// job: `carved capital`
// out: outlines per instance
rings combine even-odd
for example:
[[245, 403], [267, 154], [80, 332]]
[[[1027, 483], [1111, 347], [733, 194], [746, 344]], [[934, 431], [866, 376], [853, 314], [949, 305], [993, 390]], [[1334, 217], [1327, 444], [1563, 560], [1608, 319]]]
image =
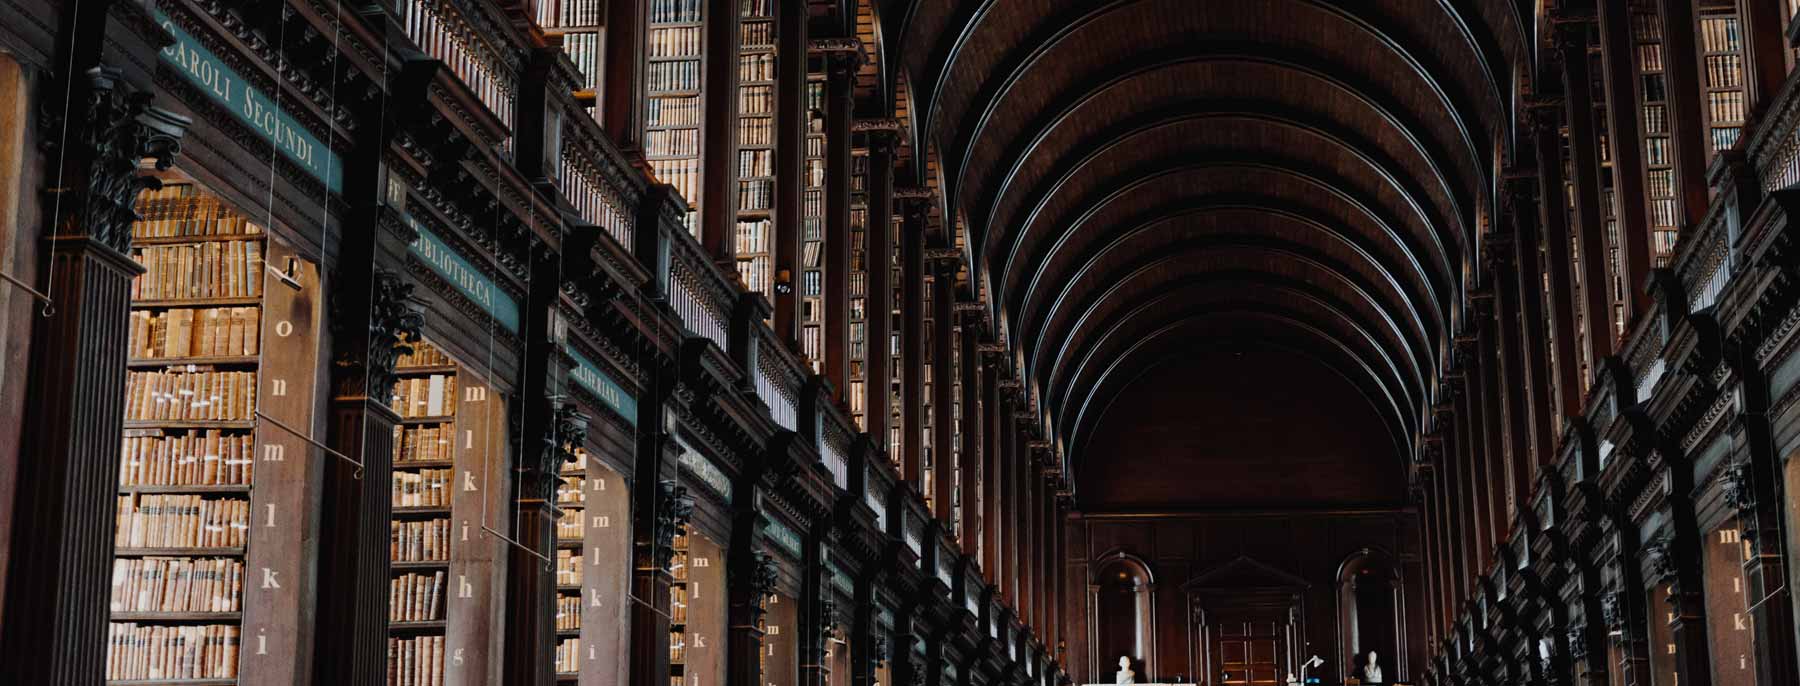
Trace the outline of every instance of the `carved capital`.
[[768, 602], [774, 598], [779, 577], [774, 557], [765, 551], [758, 550], [753, 552], [752, 562], [749, 579], [753, 614], [759, 619], [766, 611]]
[[1644, 545], [1642, 550], [1645, 566], [1646, 581], [1653, 583], [1676, 578], [1678, 568], [1677, 553], [1674, 540], [1667, 533]]
[[547, 423], [537, 451], [537, 459], [523, 465], [519, 477], [522, 495], [553, 502], [561, 468], [564, 463], [578, 463], [581, 458], [580, 448], [585, 442], [589, 417], [579, 412], [573, 403], [559, 402], [552, 405], [552, 421]]
[[674, 538], [685, 530], [693, 515], [695, 504], [686, 487], [672, 480], [663, 480], [658, 483], [658, 505], [655, 526], [656, 564], [660, 570], [669, 571], [674, 556], [673, 544]]
[[[353, 350], [342, 350], [334, 364], [338, 368], [340, 394], [357, 395], [367, 393], [378, 398], [386, 398], [396, 382], [395, 367], [400, 357], [414, 352], [411, 344], [419, 340], [424, 316], [411, 296], [415, 285], [399, 274], [377, 267], [372, 274], [366, 351], [358, 358]], [[335, 318], [340, 334], [351, 340], [358, 338], [349, 329], [355, 325], [348, 316]]]
[[1620, 591], [1614, 590], [1608, 592], [1602, 596], [1601, 601], [1602, 619], [1609, 632], [1619, 632], [1623, 630], [1625, 622], [1625, 611], [1623, 595]]
[[[138, 173], [142, 159], [152, 159], [157, 170], [167, 170], [180, 150], [180, 143], [190, 119], [149, 105], [152, 93], [132, 91], [121, 79], [117, 70], [98, 66], [77, 77], [72, 89], [79, 95], [64, 112], [47, 112], [45, 118], [47, 148], [62, 161], [50, 193], [60, 196], [55, 202], [61, 214], [54, 219], [58, 236], [86, 236], [122, 253], [130, 250], [132, 224], [139, 219], [135, 202], [140, 191], [161, 188], [161, 180]], [[48, 100], [63, 102], [61, 97]]]
[[1753, 473], [1751, 465], [1745, 461], [1728, 466], [1720, 475], [1720, 487], [1724, 502], [1736, 511], [1742, 513], [1752, 510], [1757, 506], [1757, 499], [1753, 481]]

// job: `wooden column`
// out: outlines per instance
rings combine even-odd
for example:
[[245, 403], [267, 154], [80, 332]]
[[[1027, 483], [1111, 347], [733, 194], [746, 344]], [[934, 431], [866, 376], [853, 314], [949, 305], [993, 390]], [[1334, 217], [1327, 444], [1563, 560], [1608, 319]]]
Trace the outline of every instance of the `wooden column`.
[[1417, 468], [1416, 491], [1419, 511], [1424, 578], [1424, 615], [1426, 619], [1422, 627], [1426, 633], [1425, 641], [1428, 646], [1434, 643], [1432, 639], [1438, 631], [1437, 619], [1442, 599], [1440, 593], [1440, 549], [1437, 538], [1436, 506], [1432, 494], [1434, 487], [1430, 465], [1422, 465]]
[[1768, 381], [1753, 358], [1755, 346], [1737, 346], [1728, 351], [1726, 363], [1738, 374], [1742, 390], [1738, 418], [1730, 429], [1734, 452], [1748, 458], [1728, 468], [1721, 477], [1728, 507], [1735, 512], [1742, 542], [1749, 548], [1742, 565], [1745, 598], [1763, 598], [1749, 609], [1756, 650], [1756, 672], [1759, 686], [1800, 682], [1800, 667], [1796, 663], [1800, 634], [1796, 634], [1792, 588], [1784, 583], [1790, 566], [1800, 551], [1789, 550], [1783, 555], [1781, 512], [1785, 498], [1800, 497], [1783, 485], [1783, 458], [1776, 449], [1766, 411], [1771, 398]]
[[804, 220], [803, 199], [806, 183], [806, 132], [809, 116], [806, 105], [808, 75], [807, 4], [797, 0], [776, 1], [776, 111], [774, 227], [774, 304], [773, 328], [777, 342], [799, 348], [799, 301], [802, 288], [801, 239]]
[[1678, 225], [1684, 232], [1699, 223], [1707, 210], [1709, 201], [1706, 174], [1709, 140], [1702, 115], [1701, 88], [1698, 73], [1698, 49], [1696, 35], [1696, 19], [1692, 2], [1660, 1], [1663, 38], [1664, 75], [1667, 97], [1667, 109]]
[[1037, 554], [1039, 543], [1039, 500], [1041, 478], [1038, 472], [1036, 452], [1025, 434], [1017, 438], [1018, 470], [1015, 476], [1019, 483], [1019, 498], [1016, 508], [1019, 513], [1020, 525], [1018, 609], [1025, 624], [1034, 630], [1038, 622], [1039, 561]]
[[740, 18], [738, 0], [701, 0], [705, 3], [703, 103], [703, 124], [701, 136], [701, 215], [698, 228], [699, 241], [706, 255], [721, 264], [727, 274], [735, 274], [735, 237], [738, 205], [739, 53]]
[[1494, 559], [1494, 549], [1506, 539], [1509, 525], [1509, 505], [1513, 490], [1507, 467], [1510, 455], [1503, 419], [1505, 392], [1502, 387], [1501, 360], [1495, 317], [1497, 308], [1491, 287], [1476, 298], [1478, 336], [1476, 344], [1481, 363], [1476, 367], [1480, 377], [1479, 414], [1485, 433], [1485, 484], [1488, 519], [1487, 538], [1483, 547], [1483, 565], [1475, 571], [1484, 576]]
[[543, 562], [556, 556], [556, 522], [560, 512], [554, 501], [562, 462], [577, 460], [573, 448], [585, 442], [585, 421], [571, 405], [558, 405], [550, 399], [562, 392], [555, 381], [565, 376], [548, 361], [562, 359], [553, 338], [555, 309], [562, 295], [557, 259], [546, 252], [535, 254], [522, 329], [529, 337], [519, 380], [520, 438], [512, 454], [516, 482], [513, 537], [517, 544], [506, 546], [507, 569], [503, 669], [505, 683], [526, 686], [550, 686], [555, 683], [556, 609], [555, 567]]
[[1456, 538], [1461, 553], [1458, 557], [1457, 576], [1453, 578], [1451, 608], [1459, 608], [1470, 594], [1476, 570], [1482, 567], [1482, 541], [1485, 537], [1480, 532], [1486, 527], [1485, 512], [1477, 485], [1481, 437], [1471, 409], [1470, 397], [1473, 393], [1469, 378], [1475, 375], [1466, 361], [1470, 354], [1469, 342], [1459, 340], [1456, 347], [1461, 374], [1454, 383], [1456, 429], [1458, 459], [1455, 466], [1456, 482], [1452, 501], [1458, 516]]
[[[955, 459], [956, 449], [953, 407], [955, 403], [957, 379], [953, 378], [952, 363], [955, 357], [955, 283], [960, 253], [956, 248], [933, 249], [931, 262], [933, 274], [932, 309], [933, 376], [932, 380], [933, 448], [936, 475], [933, 498], [938, 504], [936, 518], [952, 536], [960, 539], [962, 531], [954, 516], [952, 503], [956, 498], [960, 479], [971, 480], [972, 470], [965, 470], [960, 460]], [[962, 516], [967, 520], [974, 501], [964, 499]], [[962, 548], [969, 548], [965, 540]]]
[[[188, 120], [146, 105], [151, 97], [128, 86], [116, 70], [99, 68], [84, 74], [71, 74], [68, 127], [45, 181], [61, 179], [68, 190], [44, 208], [47, 218], [41, 272], [52, 286], [52, 303], [30, 306], [32, 333], [18, 477], [13, 513], [4, 621], [0, 623], [0, 646], [10, 658], [4, 670], [19, 683], [101, 684], [105, 674], [121, 430], [125, 415], [131, 281], [145, 270], [129, 256], [135, 202], [141, 190], [161, 187], [159, 182], [138, 175], [139, 159], [153, 158], [161, 169], [171, 164]], [[103, 2], [72, 15], [93, 23], [85, 43], [91, 51], [70, 61], [82, 65], [96, 64], [110, 4]], [[49, 115], [61, 103], [43, 106]]]
[[[1587, 23], [1575, 22], [1559, 26], [1556, 38], [1562, 57], [1570, 164], [1574, 178], [1575, 223], [1572, 229], [1580, 247], [1579, 271], [1582, 297], [1579, 307], [1587, 334], [1585, 355], [1589, 366], [1584, 381], [1592, 379], [1605, 358], [1611, 354], [1615, 337], [1609, 298], [1606, 292], [1608, 279], [1604, 262], [1607, 251], [1600, 202], [1598, 145], [1595, 132], [1590, 70], [1587, 55]], [[1581, 406], [1567, 408], [1573, 414], [1582, 412]]]
[[891, 120], [860, 121], [853, 127], [867, 131], [869, 150], [867, 180], [867, 225], [865, 229], [866, 281], [865, 385], [865, 429], [883, 455], [889, 454], [891, 358], [889, 344], [892, 321], [892, 285], [891, 281], [894, 154], [898, 130], [897, 123]]
[[1529, 495], [1535, 464], [1530, 443], [1527, 404], [1528, 378], [1524, 371], [1521, 335], [1521, 308], [1519, 302], [1517, 267], [1513, 234], [1492, 233], [1487, 236], [1487, 257], [1494, 295], [1494, 341], [1499, 362], [1496, 377], [1508, 458], [1504, 465], [1507, 486], [1506, 513], [1509, 524]]
[[1530, 450], [1535, 465], [1548, 464], [1553, 460], [1555, 440], [1553, 427], [1560, 426], [1560, 421], [1552, 421], [1554, 405], [1549, 357], [1551, 343], [1546, 325], [1546, 313], [1542, 286], [1546, 272], [1540, 244], [1538, 179], [1530, 177], [1516, 177], [1507, 181], [1506, 191], [1511, 209], [1510, 218], [1514, 233], [1514, 261], [1517, 266], [1515, 282], [1519, 322], [1521, 358], [1521, 377], [1526, 383], [1523, 406]]
[[1454, 615], [1455, 581], [1459, 577], [1457, 571], [1457, 550], [1453, 517], [1454, 505], [1449, 498], [1451, 492], [1449, 474], [1457, 454], [1448, 437], [1439, 464], [1441, 469], [1433, 474], [1433, 493], [1437, 531], [1439, 562], [1439, 578], [1437, 604], [1439, 614], [1437, 620], [1440, 636], [1447, 633]]
[[[1550, 360], [1549, 374], [1553, 385], [1550, 426], [1559, 432], [1563, 419], [1581, 413], [1582, 395], [1575, 318], [1574, 266], [1570, 252], [1571, 238], [1561, 156], [1560, 107], [1538, 105], [1531, 108], [1531, 135], [1538, 165], [1538, 191], [1543, 249], [1541, 262], [1548, 285], [1547, 313], [1550, 327], [1547, 333]], [[1555, 443], [1560, 445], [1560, 432]]]
[[858, 53], [827, 53], [827, 76], [825, 180], [824, 255], [825, 345], [824, 374], [836, 391], [842, 404], [849, 406], [850, 381], [849, 308], [851, 251], [850, 210], [850, 187], [851, 167], [850, 123], [854, 105], [854, 77]]
[[980, 343], [981, 384], [979, 390], [982, 402], [979, 422], [981, 426], [983, 515], [981, 524], [983, 533], [982, 567], [985, 577], [990, 584], [999, 585], [1003, 575], [1003, 559], [1002, 548], [1011, 541], [1004, 537], [1002, 491], [1003, 481], [1001, 403], [998, 385], [999, 373], [998, 369], [999, 359], [995, 344]]
[[1486, 568], [1491, 554], [1494, 527], [1492, 500], [1494, 485], [1490, 476], [1489, 463], [1492, 458], [1485, 409], [1486, 391], [1482, 366], [1490, 361], [1483, 356], [1477, 331], [1484, 315], [1476, 311], [1465, 325], [1471, 328], [1465, 337], [1457, 339], [1455, 350], [1462, 369], [1464, 392], [1460, 398], [1459, 418], [1462, 423], [1457, 434], [1464, 437], [1468, 450], [1468, 461], [1462, 484], [1472, 516], [1471, 525], [1463, 534], [1468, 539], [1469, 557], [1464, 583], [1468, 583]]
[[614, 143], [641, 166], [648, 166], [643, 161], [646, 92], [644, 74], [648, 27], [647, 0], [607, 0], [602, 67], [599, 71], [599, 97], [600, 121]]
[[[762, 662], [765, 657], [762, 620], [766, 613], [765, 599], [775, 589], [775, 561], [762, 548], [762, 516], [757, 510], [758, 505], [745, 505], [734, 502], [733, 509], [737, 511], [733, 518], [730, 548], [727, 552], [728, 581], [724, 590], [729, 598], [727, 625], [727, 653], [725, 683], [732, 686], [764, 684]], [[754, 503], [760, 500], [757, 487], [734, 484], [734, 501], [749, 500]]]
[[1625, 322], [1649, 307], [1650, 301], [1644, 286], [1650, 270], [1650, 229], [1645, 181], [1644, 149], [1640, 133], [1641, 101], [1637, 94], [1637, 72], [1633, 62], [1635, 48], [1627, 0], [1598, 0], [1602, 56], [1608, 105], [1608, 140], [1611, 151], [1613, 190], [1618, 223], [1617, 240], [1619, 253], [1618, 266], [1624, 291], [1620, 298], [1626, 306]]
[[[900, 380], [901, 406], [901, 477], [923, 496], [930, 496], [923, 481], [924, 407], [924, 308], [926, 204], [916, 188], [896, 190], [896, 195], [906, 195], [899, 200], [902, 219], [900, 231], [901, 265], [900, 355], [902, 364]], [[941, 479], [944, 473], [935, 466], [942, 456], [934, 456], [934, 477]], [[947, 503], [933, 502], [933, 510], [946, 509]]]
[[961, 408], [959, 468], [961, 472], [961, 494], [963, 518], [958, 536], [964, 553], [975, 558], [984, 571], [988, 569], [983, 536], [986, 517], [983, 489], [989, 474], [983, 449], [984, 413], [981, 400], [980, 371], [982, 356], [978, 350], [980, 323], [979, 304], [970, 302], [957, 302], [956, 307], [961, 326], [959, 357], [960, 404]]
[[[1017, 426], [1013, 416], [1016, 394], [1016, 387], [1001, 389], [997, 437], [1000, 448], [1000, 469], [996, 476], [1001, 485], [996, 503], [1000, 518], [1000, 540], [1005, 544], [999, 552], [999, 580], [1005, 604], [1016, 611], [1019, 602], [1018, 555], [1020, 529], [1018, 513], [1020, 496], [1017, 476], [1020, 468], [1016, 443]], [[1007, 376], [1002, 365], [1001, 374], [1003, 379]]]

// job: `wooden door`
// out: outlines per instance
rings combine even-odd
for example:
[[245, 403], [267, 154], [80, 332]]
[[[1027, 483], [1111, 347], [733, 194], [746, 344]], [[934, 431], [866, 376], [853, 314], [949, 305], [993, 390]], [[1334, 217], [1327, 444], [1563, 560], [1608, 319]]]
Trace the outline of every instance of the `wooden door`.
[[1216, 625], [1211, 653], [1216, 657], [1217, 673], [1211, 675], [1214, 683], [1232, 686], [1280, 686], [1283, 682], [1283, 657], [1287, 654], [1286, 637], [1280, 622], [1271, 617], [1238, 616], [1224, 619]]

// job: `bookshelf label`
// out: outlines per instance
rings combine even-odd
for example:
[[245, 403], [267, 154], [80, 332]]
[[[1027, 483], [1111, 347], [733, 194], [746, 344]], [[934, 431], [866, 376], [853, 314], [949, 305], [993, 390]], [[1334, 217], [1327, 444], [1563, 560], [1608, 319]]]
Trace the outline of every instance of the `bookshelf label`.
[[[457, 290], [477, 304], [508, 331], [514, 333], [519, 332], [520, 316], [518, 304], [505, 294], [496, 283], [446, 244], [433, 232], [410, 215], [402, 214], [407, 225], [417, 232], [417, 238], [409, 247], [409, 252], [423, 261]], [[469, 401], [477, 400], [471, 392]]]
[[278, 577], [277, 573], [268, 567], [262, 567], [262, 589], [280, 589], [281, 587], [278, 581]]
[[241, 76], [153, 5], [152, 11], [157, 22], [174, 36], [175, 43], [160, 51], [161, 61], [170, 65], [188, 81], [243, 122], [266, 137], [287, 157], [324, 183], [333, 192], [342, 192], [342, 170], [326, 145], [285, 112], [276, 101], [256, 89], [249, 87]]
[[574, 366], [570, 373], [572, 379], [593, 394], [633, 426], [637, 425], [637, 408], [635, 399], [599, 367], [571, 347], [565, 350], [574, 362]]

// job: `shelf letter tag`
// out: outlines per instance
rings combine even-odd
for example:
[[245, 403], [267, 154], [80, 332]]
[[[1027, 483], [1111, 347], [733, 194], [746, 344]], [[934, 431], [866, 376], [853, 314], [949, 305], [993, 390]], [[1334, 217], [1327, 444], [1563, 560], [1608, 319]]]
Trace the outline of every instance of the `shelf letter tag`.
[[479, 490], [470, 470], [464, 470], [463, 474], [464, 478], [464, 485], [463, 490], [466, 492], [474, 492]]
[[458, 574], [458, 594], [460, 598], [473, 598], [473, 585], [466, 580], [466, 575]]
[[281, 588], [277, 580], [277, 573], [266, 567], [262, 567], [262, 589], [279, 589]]

